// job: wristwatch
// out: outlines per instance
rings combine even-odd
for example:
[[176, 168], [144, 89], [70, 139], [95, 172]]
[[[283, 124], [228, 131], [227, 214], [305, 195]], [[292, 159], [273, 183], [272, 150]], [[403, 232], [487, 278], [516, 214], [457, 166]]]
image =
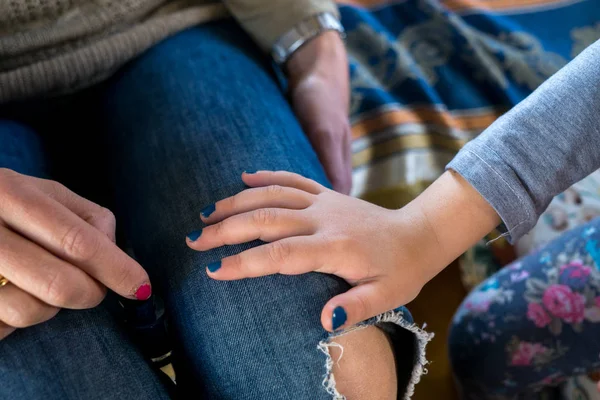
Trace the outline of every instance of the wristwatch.
[[292, 54], [305, 44], [322, 33], [328, 31], [338, 31], [343, 38], [345, 36], [343, 27], [340, 21], [334, 14], [326, 12], [309, 17], [298, 24], [292, 29], [283, 35], [275, 44], [272, 51], [272, 56], [277, 64], [282, 65], [290, 58]]

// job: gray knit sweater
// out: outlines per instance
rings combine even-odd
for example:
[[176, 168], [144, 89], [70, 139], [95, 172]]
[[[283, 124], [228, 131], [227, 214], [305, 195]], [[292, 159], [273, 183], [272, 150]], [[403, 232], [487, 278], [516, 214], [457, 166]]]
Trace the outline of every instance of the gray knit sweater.
[[309, 16], [322, 12], [337, 12], [335, 3], [331, 0], [226, 0], [219, 2], [208, 0], [0, 0], [0, 103], [51, 94], [73, 91], [105, 79], [125, 63], [166, 37], [189, 27], [208, 21], [233, 15], [265, 51], [269, 51], [278, 37]]

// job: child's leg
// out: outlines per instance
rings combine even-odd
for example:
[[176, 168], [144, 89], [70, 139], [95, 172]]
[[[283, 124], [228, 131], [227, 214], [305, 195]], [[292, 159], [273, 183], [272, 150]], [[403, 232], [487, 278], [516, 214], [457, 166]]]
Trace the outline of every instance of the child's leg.
[[450, 353], [455, 372], [465, 398], [512, 398], [518, 394], [532, 393], [570, 377], [600, 368], [600, 324], [600, 218], [566, 233], [537, 252], [505, 268], [477, 287], [462, 304], [455, 316], [450, 336]]

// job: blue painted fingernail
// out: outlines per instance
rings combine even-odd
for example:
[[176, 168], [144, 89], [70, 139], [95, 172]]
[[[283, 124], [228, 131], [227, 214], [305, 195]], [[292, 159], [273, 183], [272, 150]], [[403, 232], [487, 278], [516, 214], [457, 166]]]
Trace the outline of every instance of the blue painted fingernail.
[[250, 169], [243, 172], [246, 174], [255, 174], [257, 171], [253, 169]]
[[347, 315], [343, 307], [339, 306], [334, 309], [332, 317], [332, 326], [333, 330], [337, 330], [340, 327], [345, 323], [347, 319]]
[[205, 218], [207, 218], [215, 211], [216, 207], [214, 203], [210, 205], [201, 210], [201, 216]]
[[213, 273], [220, 269], [222, 265], [222, 262], [220, 261], [216, 261], [218, 262], [209, 263], [207, 267], [210, 272]]
[[188, 234], [187, 237], [191, 242], [195, 242], [200, 237], [202, 233], [202, 229], [199, 229]]

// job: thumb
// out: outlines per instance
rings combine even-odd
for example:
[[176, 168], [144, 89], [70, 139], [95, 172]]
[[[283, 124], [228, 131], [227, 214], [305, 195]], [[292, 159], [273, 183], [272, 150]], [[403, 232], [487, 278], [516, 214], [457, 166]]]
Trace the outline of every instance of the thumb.
[[376, 281], [362, 284], [353, 288], [348, 291], [333, 298], [325, 305], [321, 315], [321, 322], [323, 327], [328, 331], [332, 332], [344, 328], [349, 327], [394, 308], [396, 307], [391, 302], [392, 297], [387, 288], [380, 282]]

